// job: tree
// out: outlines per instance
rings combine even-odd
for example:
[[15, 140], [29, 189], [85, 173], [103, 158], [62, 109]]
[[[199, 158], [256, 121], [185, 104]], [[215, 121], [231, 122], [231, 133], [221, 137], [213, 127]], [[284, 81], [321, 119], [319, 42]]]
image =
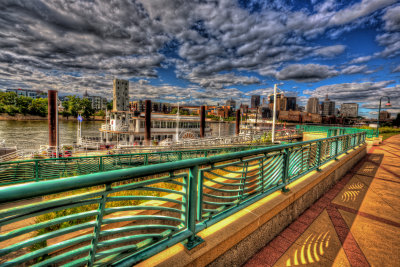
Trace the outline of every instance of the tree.
[[69, 111], [70, 105], [70, 104], [69, 100], [66, 100], [62, 102], [62, 105], [65, 111]]
[[86, 98], [82, 99], [81, 99], [80, 103], [81, 111], [82, 109], [82, 114], [85, 118], [89, 118], [94, 115], [94, 110], [90, 101]]
[[68, 99], [69, 104], [68, 105], [69, 107], [69, 111], [72, 116], [77, 117], [81, 109], [80, 101], [81, 99], [75, 95], [68, 97], [69, 101]]
[[393, 121], [393, 125], [396, 126], [400, 126], [400, 113], [398, 113], [395, 120]]
[[6, 113], [12, 116], [13, 116], [18, 113], [19, 110], [18, 109], [15, 105], [5, 105], [4, 108]]
[[28, 108], [29, 112], [29, 114], [36, 115], [38, 115], [44, 117], [47, 115], [48, 111], [48, 99], [38, 98], [40, 99], [33, 99], [31, 103]]
[[109, 101], [108, 103], [107, 101], [107, 110], [109, 110], [109, 111], [113, 109], [113, 101]]
[[68, 119], [70, 115], [71, 117], [71, 113], [67, 110], [64, 110], [64, 112], [63, 110], [61, 114], [63, 114], [61, 115], [67, 118]]
[[105, 117], [104, 116], [106, 115], [104, 110], [100, 110], [94, 114], [97, 116]]
[[14, 92], [3, 92], [1, 93], [0, 94], [0, 102], [4, 104], [5, 105], [14, 105], [16, 104], [16, 100], [18, 97], [16, 93]]
[[28, 113], [29, 113], [29, 107], [31, 104], [33, 100], [31, 97], [21, 96], [16, 99], [16, 107], [18, 108], [19, 112], [25, 115]]

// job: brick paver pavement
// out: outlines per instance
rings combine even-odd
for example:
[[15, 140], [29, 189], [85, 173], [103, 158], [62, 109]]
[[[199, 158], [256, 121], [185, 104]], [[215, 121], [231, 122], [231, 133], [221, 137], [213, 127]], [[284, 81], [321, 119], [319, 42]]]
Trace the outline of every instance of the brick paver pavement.
[[265, 247], [251, 258], [245, 265], [246, 267], [255, 266], [296, 266], [300, 265], [325, 266], [400, 266], [400, 135], [396, 135], [384, 141], [382, 145], [371, 148], [368, 154], [360, 163], [321, 198], [317, 201]]

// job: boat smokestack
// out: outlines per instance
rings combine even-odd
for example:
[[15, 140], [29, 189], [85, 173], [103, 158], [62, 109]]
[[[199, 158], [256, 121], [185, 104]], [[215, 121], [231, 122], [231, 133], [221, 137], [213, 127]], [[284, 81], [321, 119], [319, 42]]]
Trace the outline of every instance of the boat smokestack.
[[204, 135], [205, 131], [205, 106], [201, 106], [200, 113], [200, 138], [204, 138], [205, 134]]
[[57, 96], [58, 92], [55, 90], [48, 90], [48, 119], [49, 139], [49, 147], [53, 148], [57, 147], [58, 143], [57, 141], [58, 131], [58, 127], [57, 108]]
[[150, 145], [151, 137], [151, 113], [152, 107], [151, 100], [145, 100], [145, 145]]
[[239, 135], [240, 131], [240, 110], [239, 108], [236, 112], [236, 125], [235, 134], [238, 135]]

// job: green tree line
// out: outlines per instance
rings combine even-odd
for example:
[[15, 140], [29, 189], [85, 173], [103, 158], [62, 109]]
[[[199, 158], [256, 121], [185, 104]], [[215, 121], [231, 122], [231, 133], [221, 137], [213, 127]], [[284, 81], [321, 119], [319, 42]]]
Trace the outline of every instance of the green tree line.
[[73, 96], [68, 96], [68, 100], [67, 101], [63, 101], [62, 105], [64, 109], [63, 113], [62, 111], [63, 116], [68, 117], [70, 116], [77, 117], [80, 113], [83, 117], [88, 118], [94, 115], [95, 111], [92, 107], [91, 102], [86, 98], [82, 99], [75, 95], [71, 95]]
[[[44, 117], [47, 116], [48, 110], [48, 98], [42, 98], [34, 99], [30, 97], [23, 96], [19, 96], [14, 92], [0, 92], [0, 113], [6, 113], [12, 116], [16, 114], [31, 115], [36, 115]], [[68, 96], [68, 101], [63, 101], [62, 105], [64, 109], [60, 114], [66, 117], [72, 116], [77, 117], [80, 113], [83, 117], [88, 118], [94, 115], [95, 111], [92, 107], [91, 103], [88, 99], [84, 98], [83, 99], [75, 95], [71, 95], [73, 96]], [[110, 110], [112, 107], [112, 102], [108, 104]]]
[[22, 114], [27, 115], [25, 114], [33, 115], [46, 116], [48, 111], [48, 100], [43, 98], [35, 99], [29, 97], [23, 96], [19, 96], [14, 92], [0, 92], [0, 113], [6, 113], [13, 116], [16, 114]]

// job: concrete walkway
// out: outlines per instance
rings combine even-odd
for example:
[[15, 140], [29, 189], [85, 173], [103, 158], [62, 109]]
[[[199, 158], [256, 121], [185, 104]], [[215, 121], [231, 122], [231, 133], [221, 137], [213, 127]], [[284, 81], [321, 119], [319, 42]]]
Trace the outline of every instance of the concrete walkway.
[[381, 146], [371, 148], [367, 156], [350, 172], [320, 199], [315, 203], [265, 247], [250, 259], [244, 266], [296, 266], [300, 265], [325, 266], [400, 266], [400, 134], [387, 139]]

